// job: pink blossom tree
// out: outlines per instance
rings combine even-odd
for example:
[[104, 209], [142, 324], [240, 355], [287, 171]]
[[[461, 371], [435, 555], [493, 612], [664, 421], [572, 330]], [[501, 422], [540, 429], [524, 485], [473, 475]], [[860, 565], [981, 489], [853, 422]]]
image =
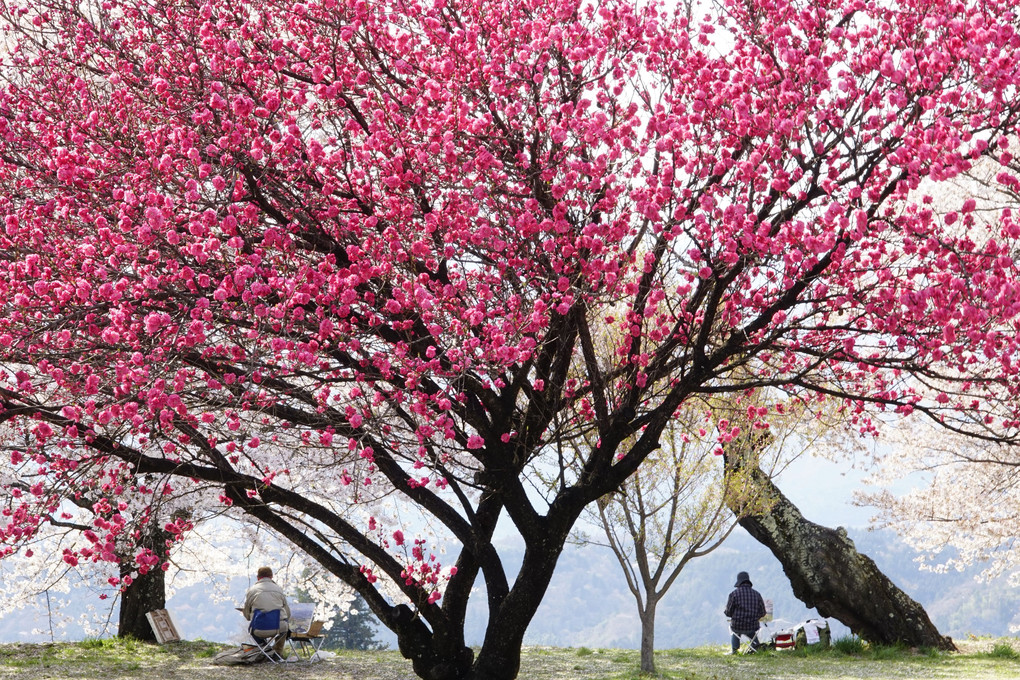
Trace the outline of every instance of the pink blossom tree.
[[[1012, 255], [1020, 230], [1014, 214], [1001, 211], [991, 232], [970, 235], [971, 201], [940, 217], [924, 196], [983, 157], [1005, 163], [1018, 118], [1018, 18], [1010, 0], [695, 2], [691, 20], [653, 2], [556, 0], [231, 1], [46, 0], [0, 3], [4, 40], [0, 93], [0, 395], [3, 420], [19, 422], [34, 442], [14, 455], [47, 478], [4, 513], [1, 536], [11, 559], [38, 526], [52, 484], [104, 485], [112, 476], [167, 475], [178, 485], [212, 485], [222, 503], [261, 522], [360, 593], [423, 678], [515, 678], [520, 646], [573, 524], [585, 506], [619, 486], [654, 449], [675, 411], [691, 397], [769, 386], [842, 403], [865, 433], [875, 410], [930, 418], [946, 428], [1006, 442], [1016, 438], [1018, 280]], [[489, 622], [477, 654], [463, 639], [466, 603], [484, 582]], [[517, 532], [526, 546], [522, 569], [509, 574], [491, 540], [497, 530]], [[576, 471], [563, 461], [563, 445], [593, 439]], [[611, 352], [596, 351], [592, 326], [614, 328]], [[553, 468], [554, 486], [531, 484]]]
[[[875, 492], [858, 494], [858, 502], [877, 508], [879, 525], [893, 528], [921, 553], [922, 567], [940, 571], [982, 565], [981, 577], [990, 579], [1007, 573], [1012, 584], [1020, 583], [1020, 548], [1015, 539], [1020, 529], [1020, 518], [1015, 511], [1020, 494], [1016, 470], [1020, 463], [1017, 446], [1012, 442], [989, 441], [947, 432], [931, 422], [915, 421], [906, 424], [893, 422], [881, 427], [883, 446], [872, 452], [870, 483], [881, 488]], [[973, 232], [996, 232], [998, 214], [1020, 207], [1020, 163], [1014, 158], [1009, 163], [1005, 174], [1000, 164], [984, 160], [951, 182], [936, 200], [950, 203], [970, 199], [975, 201]]]

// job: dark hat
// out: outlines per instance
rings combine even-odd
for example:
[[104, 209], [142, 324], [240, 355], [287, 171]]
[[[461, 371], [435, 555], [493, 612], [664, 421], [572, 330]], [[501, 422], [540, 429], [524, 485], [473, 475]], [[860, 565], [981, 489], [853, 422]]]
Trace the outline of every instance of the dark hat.
[[738, 587], [745, 582], [749, 585], [753, 585], [750, 580], [748, 572], [742, 571], [738, 573], [734, 587]]

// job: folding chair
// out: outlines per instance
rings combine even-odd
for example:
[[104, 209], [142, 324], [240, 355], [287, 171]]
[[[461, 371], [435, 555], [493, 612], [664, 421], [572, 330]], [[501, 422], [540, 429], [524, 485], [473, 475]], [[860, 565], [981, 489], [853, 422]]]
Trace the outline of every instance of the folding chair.
[[264, 611], [255, 609], [249, 627], [249, 631], [255, 643], [256, 647], [267, 660], [274, 663], [281, 663], [284, 659], [275, 651], [276, 645], [288, 637], [288, 628], [285, 621], [281, 621], [280, 610]]
[[741, 645], [743, 645], [744, 640], [748, 640], [750, 644], [741, 647], [738, 652], [740, 654], [751, 654], [755, 653], [757, 649], [761, 648], [762, 642], [759, 637], [760, 630], [750, 637], [745, 634], [739, 634], [731, 628], [729, 633], [739, 639]]

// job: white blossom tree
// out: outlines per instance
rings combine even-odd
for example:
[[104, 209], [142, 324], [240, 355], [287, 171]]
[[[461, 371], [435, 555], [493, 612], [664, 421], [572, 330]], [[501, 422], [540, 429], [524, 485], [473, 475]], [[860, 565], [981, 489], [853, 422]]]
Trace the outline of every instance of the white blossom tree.
[[982, 441], [938, 431], [935, 427], [914, 423], [888, 428], [888, 447], [867, 482], [881, 488], [877, 491], [857, 493], [858, 503], [876, 507], [878, 526], [895, 529], [919, 552], [922, 564], [935, 570], [958, 569], [981, 565], [982, 575], [988, 579], [1008, 572], [1012, 584], [1020, 587], [1020, 452], [1013, 446]]

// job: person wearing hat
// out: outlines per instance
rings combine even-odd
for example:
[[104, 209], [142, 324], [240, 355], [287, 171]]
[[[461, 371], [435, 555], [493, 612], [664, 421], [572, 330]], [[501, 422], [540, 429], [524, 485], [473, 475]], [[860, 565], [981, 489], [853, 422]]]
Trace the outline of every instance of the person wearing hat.
[[736, 654], [740, 646], [741, 636], [748, 636], [751, 641], [750, 653], [755, 652], [759, 645], [756, 636], [759, 626], [759, 621], [767, 614], [763, 598], [752, 586], [749, 575], [745, 570], [738, 573], [734, 589], [729, 595], [724, 613], [730, 620], [732, 654]]
[[[259, 568], [257, 572], [257, 582], [248, 589], [245, 596], [245, 602], [242, 612], [245, 618], [250, 621], [249, 631], [260, 646], [264, 646], [270, 637], [277, 636], [274, 649], [278, 657], [283, 656], [287, 642], [287, 636], [278, 634], [288, 631], [289, 626], [290, 610], [285, 594], [281, 587], [273, 581], [273, 572], [271, 568], [265, 566]], [[269, 613], [279, 611], [276, 627], [272, 630], [259, 631], [255, 626], [257, 617], [264, 613]]]

